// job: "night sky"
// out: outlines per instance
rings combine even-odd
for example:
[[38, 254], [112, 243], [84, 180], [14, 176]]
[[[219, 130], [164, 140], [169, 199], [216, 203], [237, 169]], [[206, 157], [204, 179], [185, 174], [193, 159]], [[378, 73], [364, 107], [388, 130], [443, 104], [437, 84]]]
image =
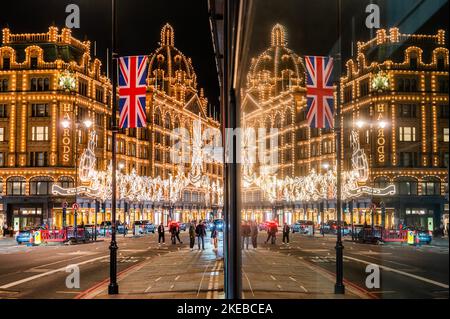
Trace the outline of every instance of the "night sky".
[[[149, 54], [158, 47], [161, 27], [167, 22], [171, 23], [175, 30], [175, 46], [192, 58], [200, 86], [205, 88], [205, 93], [211, 104], [218, 108], [219, 104], [219, 89], [213, 52], [206, 0], [118, 0], [118, 46], [120, 55]], [[255, 8], [253, 17], [247, 16], [252, 27], [247, 37], [248, 45], [244, 58], [244, 65], [249, 65], [250, 58], [256, 56], [269, 46], [271, 27], [278, 22], [284, 24], [288, 30], [289, 47], [300, 55], [326, 55], [331, 54], [337, 38], [336, 27], [336, 1], [328, 0], [255, 0]], [[81, 28], [73, 30], [76, 37], [97, 42], [97, 56], [106, 64], [106, 48], [110, 45], [111, 23], [111, 0], [21, 0], [3, 2], [0, 14], [0, 26], [9, 25], [13, 33], [24, 32], [46, 32], [50, 24], [54, 23], [59, 27], [63, 26], [66, 18], [65, 7], [71, 3], [79, 4], [81, 12]], [[345, 61], [350, 55], [352, 46], [352, 19], [355, 26], [354, 32], [356, 41], [367, 41], [372, 34], [364, 25], [366, 17], [365, 7], [372, 2], [379, 5], [381, 9], [381, 27], [386, 28], [399, 25], [401, 33], [435, 33], [440, 27], [448, 31], [448, 0], [342, 0], [343, 48], [343, 57]], [[415, 14], [408, 14], [413, 8], [419, 8]]]
[[[126, 55], [150, 54], [158, 47], [161, 27], [168, 22], [175, 28], [175, 46], [187, 56], [192, 58], [194, 68], [197, 74], [199, 86], [204, 88], [210, 104], [219, 109], [219, 89], [208, 15], [207, 0], [201, 0], [146, 0], [118, 0], [118, 54]], [[53, 23], [60, 28], [64, 27], [67, 14], [64, 10], [68, 4], [76, 4], [80, 6], [81, 18], [80, 29], [73, 29], [74, 36], [82, 40], [86, 39], [97, 43], [97, 55], [102, 61], [106, 73], [106, 48], [110, 46], [111, 40], [111, 0], [21, 0], [3, 2], [0, 14], [0, 28], [8, 25], [12, 33], [20, 33], [25, 32], [36, 33], [47, 32], [49, 26]]]

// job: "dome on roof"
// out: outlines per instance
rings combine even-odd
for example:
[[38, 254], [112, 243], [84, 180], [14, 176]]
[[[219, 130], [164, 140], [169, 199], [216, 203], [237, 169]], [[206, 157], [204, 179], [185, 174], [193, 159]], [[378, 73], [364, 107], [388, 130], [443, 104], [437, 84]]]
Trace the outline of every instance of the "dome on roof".
[[148, 75], [149, 79], [149, 84], [154, 84], [164, 80], [172, 84], [179, 83], [196, 90], [197, 88], [197, 78], [190, 58], [186, 57], [183, 53], [174, 46], [175, 41], [174, 30], [172, 26], [167, 24], [161, 29], [161, 36], [160, 47], [149, 56], [149, 71]]
[[273, 27], [271, 34], [271, 46], [256, 58], [252, 59], [250, 70], [247, 77], [247, 84], [248, 88], [253, 88], [262, 85], [271, 85], [275, 86], [275, 84], [283, 81], [289, 83], [289, 87], [296, 86], [304, 86], [305, 78], [305, 69], [303, 59], [287, 47], [287, 33], [285, 28], [282, 25], [278, 24]]

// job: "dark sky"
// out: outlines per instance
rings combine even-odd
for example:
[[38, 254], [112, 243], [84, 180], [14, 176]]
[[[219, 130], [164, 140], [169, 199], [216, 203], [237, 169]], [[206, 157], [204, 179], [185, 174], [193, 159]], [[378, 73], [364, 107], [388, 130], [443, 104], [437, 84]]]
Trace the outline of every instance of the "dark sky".
[[[118, 47], [120, 55], [151, 54], [159, 45], [161, 28], [167, 21], [175, 28], [175, 46], [187, 56], [192, 58], [193, 64], [197, 74], [199, 86], [205, 88], [205, 94], [213, 106], [219, 107], [219, 88], [208, 17], [207, 0], [118, 0]], [[65, 9], [68, 4], [79, 4], [81, 15], [81, 28], [73, 30], [75, 36], [82, 40], [86, 38], [92, 42], [97, 41], [97, 56], [102, 60], [106, 70], [106, 48], [110, 46], [111, 40], [111, 0], [17, 0], [15, 1], [2, 1], [2, 7], [0, 11], [0, 27], [8, 25], [12, 33], [31, 32], [47, 32], [49, 27], [53, 22], [60, 28], [64, 26], [67, 15]]]
[[[200, 86], [205, 88], [205, 93], [211, 103], [218, 108], [219, 90], [210, 32], [206, 0], [118, 0], [119, 36], [119, 54], [150, 54], [158, 45], [161, 27], [167, 22], [171, 23], [175, 30], [175, 46], [187, 55], [191, 57], [198, 77]], [[246, 57], [248, 66], [250, 58], [260, 53], [270, 45], [270, 31], [273, 25], [279, 22], [285, 25], [288, 30], [289, 47], [301, 55], [326, 55], [331, 53], [336, 42], [336, 0], [255, 0], [255, 7], [250, 34], [247, 34], [248, 48]], [[17, 0], [2, 2], [2, 9], [0, 13], [0, 27], [8, 24], [13, 33], [22, 32], [46, 32], [52, 21], [61, 28], [66, 18], [65, 7], [71, 3], [79, 4], [81, 12], [81, 29], [74, 31], [75, 36], [97, 42], [97, 56], [105, 62], [106, 49], [110, 44], [111, 9], [110, 0]], [[355, 26], [354, 32], [356, 41], [367, 41], [370, 37], [370, 31], [364, 26], [366, 17], [365, 8], [370, 3], [378, 4], [381, 9], [381, 27], [386, 28], [398, 25], [403, 33], [435, 33], [440, 27], [448, 31], [448, 0], [342, 0], [343, 46], [343, 59], [347, 59], [351, 53], [352, 33], [352, 19]]]

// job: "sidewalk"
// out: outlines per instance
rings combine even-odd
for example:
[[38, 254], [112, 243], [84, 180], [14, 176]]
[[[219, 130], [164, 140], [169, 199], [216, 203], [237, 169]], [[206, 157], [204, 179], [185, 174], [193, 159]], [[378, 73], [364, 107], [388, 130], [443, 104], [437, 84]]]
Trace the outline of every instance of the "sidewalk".
[[[188, 247], [184, 246], [178, 250], [171, 251], [167, 254], [149, 259], [126, 270], [122, 273], [118, 274], [119, 295], [113, 296], [108, 295], [107, 290], [109, 281], [107, 280], [97, 285], [77, 296], [78, 299], [219, 299], [224, 298], [223, 289], [223, 260], [217, 259], [215, 254], [212, 250], [208, 240], [205, 240], [205, 250], [201, 251], [197, 250], [191, 251]], [[167, 250], [168, 246], [162, 246], [158, 249]]]

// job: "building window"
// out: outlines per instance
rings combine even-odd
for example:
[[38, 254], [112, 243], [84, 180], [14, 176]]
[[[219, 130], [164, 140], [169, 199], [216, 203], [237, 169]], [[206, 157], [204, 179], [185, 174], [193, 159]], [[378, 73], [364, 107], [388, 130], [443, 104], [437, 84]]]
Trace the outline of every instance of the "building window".
[[447, 152], [448, 153], [444, 153], [443, 160], [444, 167], [448, 168], [449, 166], [449, 153]]
[[389, 186], [389, 180], [387, 178], [383, 177], [379, 177], [375, 179], [374, 183], [374, 187], [377, 188], [383, 189]]
[[1, 152], [0, 153], [0, 167], [4, 167], [5, 165], [5, 153]]
[[417, 80], [414, 78], [399, 78], [397, 81], [397, 91], [402, 92], [417, 92]]
[[43, 177], [39, 177], [31, 180], [30, 181], [30, 195], [47, 195], [51, 194], [51, 190], [53, 182], [51, 178]]
[[417, 165], [417, 153], [411, 152], [404, 152], [400, 153], [400, 165], [403, 167], [416, 167]]
[[413, 118], [417, 117], [417, 105], [415, 104], [400, 104], [398, 107], [399, 117], [404, 118]]
[[369, 93], [369, 81], [367, 80], [360, 82], [360, 96], [363, 97], [368, 95]]
[[12, 177], [7, 180], [7, 195], [14, 196], [18, 196], [25, 195], [26, 187], [26, 182], [25, 178], [21, 177]]
[[32, 104], [32, 117], [48, 117], [49, 115], [49, 108], [48, 104]]
[[439, 78], [438, 81], [438, 93], [449, 93], [449, 79], [447, 78]]
[[441, 105], [439, 106], [440, 110], [440, 118], [444, 119], [448, 119], [449, 117], [449, 112], [450, 114], [449, 109], [450, 111], [449, 105]]
[[0, 104], [0, 118], [7, 118], [7, 104]]
[[443, 131], [443, 140], [444, 142], [448, 142], [450, 141], [449, 136], [449, 128], [444, 128]]
[[404, 142], [415, 142], [416, 140], [416, 128], [414, 127], [400, 127], [399, 130], [399, 141]]
[[4, 127], [0, 127], [0, 142], [4, 142], [5, 140], [5, 129]]
[[8, 79], [0, 79], [0, 92], [7, 92], [8, 90]]
[[31, 57], [30, 61], [30, 65], [31, 69], [37, 69], [38, 65], [38, 61], [37, 57]]
[[8, 57], [4, 57], [3, 60], [3, 69], [5, 70], [9, 70], [10, 68], [10, 58]]
[[49, 78], [31, 78], [30, 90], [33, 91], [48, 91], [50, 87], [50, 82]]
[[411, 178], [412, 179], [406, 178], [402, 178], [396, 181], [396, 183], [397, 191], [399, 195], [417, 195], [418, 191], [418, 184], [416, 180]]
[[32, 129], [32, 141], [48, 141], [48, 127], [46, 126], [33, 126]]
[[344, 94], [344, 103], [347, 103], [351, 101], [352, 99], [352, 87], [347, 87], [346, 89], [345, 87]]
[[97, 87], [96, 90], [96, 101], [102, 103], [103, 103], [103, 99], [104, 91], [102, 88]]
[[58, 178], [58, 185], [63, 188], [67, 189], [68, 188], [73, 188], [75, 184], [73, 178], [65, 176]]
[[438, 180], [434, 178], [427, 178], [429, 179], [425, 179], [421, 184], [422, 190], [422, 195], [432, 196], [433, 195], [440, 195], [440, 188], [441, 186], [439, 180]]
[[46, 152], [31, 152], [30, 155], [30, 166], [33, 167], [46, 167], [48, 162], [48, 153]]
[[79, 79], [78, 86], [78, 92], [80, 95], [87, 96], [88, 94], [88, 85], [86, 81], [80, 80]]

